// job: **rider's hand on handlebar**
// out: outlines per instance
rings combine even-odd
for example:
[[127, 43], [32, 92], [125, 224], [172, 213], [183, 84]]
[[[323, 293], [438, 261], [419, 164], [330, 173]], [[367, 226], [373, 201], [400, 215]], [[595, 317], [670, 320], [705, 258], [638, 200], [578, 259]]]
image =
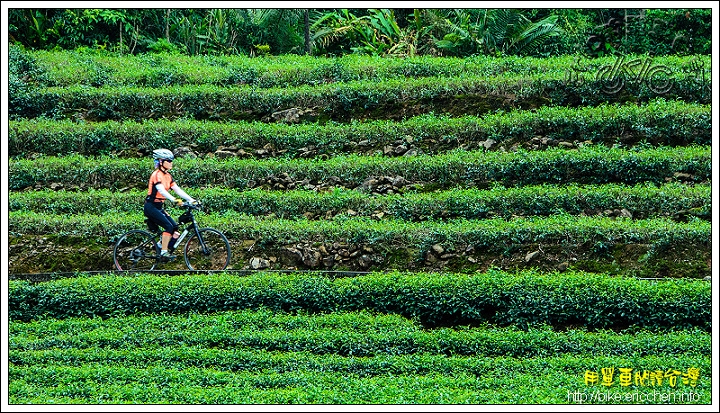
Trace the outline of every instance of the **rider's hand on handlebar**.
[[191, 203], [191, 205], [196, 206], [200, 206], [201, 204], [202, 203], [198, 200], [193, 200], [189, 203]]
[[180, 198], [176, 198], [174, 201], [177, 206], [179, 207], [183, 206], [183, 200]]

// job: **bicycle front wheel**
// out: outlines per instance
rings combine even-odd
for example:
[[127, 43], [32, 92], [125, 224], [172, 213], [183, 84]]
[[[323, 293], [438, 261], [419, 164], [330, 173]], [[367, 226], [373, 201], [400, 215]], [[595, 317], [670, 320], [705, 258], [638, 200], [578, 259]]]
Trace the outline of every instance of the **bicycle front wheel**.
[[184, 253], [185, 260], [187, 267], [191, 270], [222, 270], [226, 269], [230, 262], [231, 256], [230, 245], [224, 234], [217, 230], [212, 228], [202, 228], [196, 233], [190, 236], [185, 246]]
[[157, 264], [158, 257], [160, 252], [154, 236], [149, 232], [142, 230], [133, 230], [124, 234], [115, 244], [113, 254], [114, 264], [116, 269], [124, 271], [149, 271], [154, 269]]

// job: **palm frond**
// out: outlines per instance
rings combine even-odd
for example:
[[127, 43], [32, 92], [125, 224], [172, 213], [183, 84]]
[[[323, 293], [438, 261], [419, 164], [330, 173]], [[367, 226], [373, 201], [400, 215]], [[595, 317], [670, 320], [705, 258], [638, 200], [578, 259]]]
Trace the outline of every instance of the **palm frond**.
[[536, 48], [551, 37], [559, 35], [563, 32], [557, 24], [557, 16], [550, 16], [538, 22], [527, 24], [519, 34], [508, 46], [508, 51], [515, 54], [520, 54]]

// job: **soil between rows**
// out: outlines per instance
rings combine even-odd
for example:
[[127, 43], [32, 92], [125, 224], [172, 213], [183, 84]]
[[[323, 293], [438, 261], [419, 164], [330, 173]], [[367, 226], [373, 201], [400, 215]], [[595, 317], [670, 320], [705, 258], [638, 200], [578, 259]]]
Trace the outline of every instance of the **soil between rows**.
[[[265, 243], [261, 240], [244, 240], [230, 239], [233, 260], [227, 269], [244, 270], [294, 270], [369, 271], [402, 270], [443, 271], [467, 273], [485, 272], [490, 268], [508, 270], [536, 269], [543, 272], [561, 272], [569, 270], [579, 270], [619, 276], [634, 276], [648, 278], [703, 278], [711, 276], [711, 251], [709, 247], [691, 245], [675, 246], [656, 252], [647, 244], [615, 244], [598, 249], [597, 245], [564, 243], [505, 244], [492, 246], [435, 244], [424, 249], [393, 244], [360, 244], [337, 240], [308, 239], [288, 244]], [[28, 234], [21, 236], [10, 236], [9, 255], [9, 274], [86, 271], [113, 271], [113, 246], [111, 240], [92, 240], [80, 237], [37, 235]], [[179, 251], [176, 262], [159, 265], [158, 270], [186, 270], [182, 256]]]

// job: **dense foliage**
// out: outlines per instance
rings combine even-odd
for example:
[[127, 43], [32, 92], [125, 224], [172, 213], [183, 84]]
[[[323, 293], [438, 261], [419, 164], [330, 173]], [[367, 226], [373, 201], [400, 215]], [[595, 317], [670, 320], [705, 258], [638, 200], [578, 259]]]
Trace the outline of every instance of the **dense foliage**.
[[624, 53], [681, 54], [710, 54], [711, 9], [455, 9], [118, 9], [9, 9], [9, 35], [11, 41], [29, 48], [50, 50], [82, 48], [126, 54], [168, 52], [196, 55], [218, 55], [309, 54], [338, 56], [353, 53], [399, 56], [425, 55], [466, 56], [475, 54], [547, 56], [553, 54], [583, 53], [593, 56]]

